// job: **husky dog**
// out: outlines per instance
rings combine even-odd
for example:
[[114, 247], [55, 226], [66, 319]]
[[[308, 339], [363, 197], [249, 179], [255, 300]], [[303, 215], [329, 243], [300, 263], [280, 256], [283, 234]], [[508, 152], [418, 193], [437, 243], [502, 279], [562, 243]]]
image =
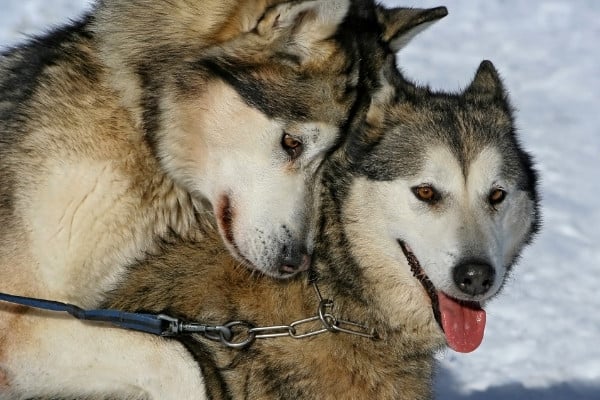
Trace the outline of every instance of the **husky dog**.
[[[311, 181], [326, 152], [341, 140], [369, 77], [361, 78], [361, 70], [370, 70], [369, 52], [377, 47], [392, 54], [405, 44], [415, 31], [447, 14], [444, 8], [428, 10], [385, 9], [365, 0], [291, 1], [230, 1], [103, 0], [84, 20], [4, 53], [0, 67], [0, 240], [0, 291], [75, 303], [86, 308], [96, 306], [124, 274], [129, 264], [159, 250], [161, 242], [171, 235], [202, 243], [197, 224], [206, 208], [213, 208], [220, 237], [237, 261], [274, 277], [289, 277], [308, 267], [307, 219]], [[117, 330], [96, 331], [83, 324], [4, 304], [0, 306], [0, 399], [44, 395], [87, 395], [110, 386], [118, 397], [145, 395], [160, 399], [186, 397], [203, 383], [190, 362], [180, 362], [181, 345], [158, 342]], [[110, 349], [128, 349], [128, 357], [109, 358]], [[72, 345], [87, 349], [81, 356], [61, 351]], [[152, 374], [158, 362], [162, 368], [160, 381]], [[370, 43], [368, 52], [361, 50], [364, 39]], [[143, 370], [131, 366], [149, 365]]]
[[[124, 283], [112, 293], [107, 306], [123, 309], [163, 312], [212, 325], [222, 325], [227, 321], [241, 321], [237, 326], [271, 327], [266, 333], [284, 333], [285, 338], [256, 339], [248, 348], [233, 350], [198, 335], [181, 339], [197, 360], [205, 378], [209, 399], [430, 399], [434, 352], [445, 343], [459, 352], [472, 351], [481, 343], [485, 321], [484, 304], [499, 292], [519, 254], [537, 230], [539, 218], [536, 174], [529, 155], [519, 146], [506, 93], [493, 65], [487, 60], [481, 64], [471, 84], [460, 94], [439, 93], [410, 84], [392, 66], [384, 70], [382, 87], [376, 94], [363, 122], [347, 138], [347, 143], [325, 161], [320, 178], [314, 260], [311, 272], [285, 282], [259, 278], [241, 269], [212, 234], [213, 246], [208, 245], [209, 232], [201, 245], [177, 240], [163, 248], [163, 253], [133, 267]], [[232, 331], [234, 343], [262, 331]], [[317, 315], [321, 310], [321, 325], [309, 325], [303, 319]], [[314, 280], [324, 297], [333, 301], [322, 303], [311, 285]], [[320, 329], [327, 331], [307, 338], [297, 338]], [[366, 334], [368, 338], [342, 331], [338, 328]], [[168, 272], [177, 267], [177, 276]], [[360, 323], [360, 328], [345, 321]]]

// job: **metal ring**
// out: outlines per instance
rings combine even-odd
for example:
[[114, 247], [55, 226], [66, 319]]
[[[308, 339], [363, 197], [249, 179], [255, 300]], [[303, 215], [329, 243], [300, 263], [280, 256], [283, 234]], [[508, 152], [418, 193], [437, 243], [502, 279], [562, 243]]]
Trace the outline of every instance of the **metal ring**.
[[[223, 332], [219, 331], [220, 336], [219, 340], [225, 345], [231, 348], [236, 349], [244, 348], [254, 342], [256, 334], [250, 330], [254, 327], [252, 325], [246, 322], [242, 321], [233, 321], [223, 325], [227, 329], [229, 333], [229, 337], [224, 337], [226, 336]], [[235, 340], [236, 334], [232, 328], [238, 328], [241, 327], [245, 329], [245, 335], [246, 335], [244, 340]]]
[[328, 307], [333, 307], [333, 301], [328, 299], [323, 299], [319, 304], [318, 312], [319, 318], [326, 329], [331, 332], [336, 332], [335, 325], [336, 327], [337, 322], [336, 318], [331, 314], [328, 313], [324, 310]]

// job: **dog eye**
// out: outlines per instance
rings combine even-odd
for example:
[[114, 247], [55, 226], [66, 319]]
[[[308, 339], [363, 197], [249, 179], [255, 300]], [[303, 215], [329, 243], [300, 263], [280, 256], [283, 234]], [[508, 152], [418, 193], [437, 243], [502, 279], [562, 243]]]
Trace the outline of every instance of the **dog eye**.
[[302, 154], [303, 148], [303, 143], [296, 138], [286, 133], [282, 137], [281, 145], [282, 147], [290, 157], [292, 161], [296, 159]]
[[503, 202], [506, 196], [506, 192], [503, 189], [499, 188], [494, 188], [490, 193], [488, 197], [488, 199], [489, 203], [493, 206], [497, 205]]
[[440, 200], [441, 196], [439, 194], [436, 189], [429, 185], [423, 185], [412, 188], [414, 195], [421, 201], [431, 204], [433, 204]]

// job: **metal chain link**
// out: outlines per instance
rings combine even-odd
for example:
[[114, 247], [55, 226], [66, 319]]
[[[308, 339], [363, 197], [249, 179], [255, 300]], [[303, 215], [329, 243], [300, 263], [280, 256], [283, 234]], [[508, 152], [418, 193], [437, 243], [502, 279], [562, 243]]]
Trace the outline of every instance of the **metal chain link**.
[[[296, 339], [302, 339], [329, 332], [336, 333], [340, 332], [372, 339], [376, 339], [377, 335], [374, 329], [370, 329], [365, 325], [337, 318], [333, 313], [333, 301], [322, 297], [316, 283], [312, 283], [319, 299], [317, 315], [292, 322], [288, 325], [279, 325], [260, 327], [256, 327], [245, 321], [232, 321], [222, 325], [212, 326], [194, 323], [185, 323], [177, 327], [178, 333], [200, 334], [209, 339], [217, 341], [230, 348], [238, 349], [246, 347], [253, 343], [256, 339], [265, 339], [283, 337], [290, 337]], [[311, 324], [312, 328], [304, 326]]]

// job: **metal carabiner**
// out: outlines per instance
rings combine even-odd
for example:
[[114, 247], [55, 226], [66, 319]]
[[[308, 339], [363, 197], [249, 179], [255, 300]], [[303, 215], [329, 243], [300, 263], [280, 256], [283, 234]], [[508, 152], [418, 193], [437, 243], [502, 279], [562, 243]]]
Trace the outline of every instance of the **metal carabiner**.
[[181, 334], [182, 330], [182, 322], [180, 319], [172, 317], [168, 315], [164, 314], [159, 314], [156, 318], [167, 323], [167, 328], [163, 329], [161, 336], [175, 336]]

